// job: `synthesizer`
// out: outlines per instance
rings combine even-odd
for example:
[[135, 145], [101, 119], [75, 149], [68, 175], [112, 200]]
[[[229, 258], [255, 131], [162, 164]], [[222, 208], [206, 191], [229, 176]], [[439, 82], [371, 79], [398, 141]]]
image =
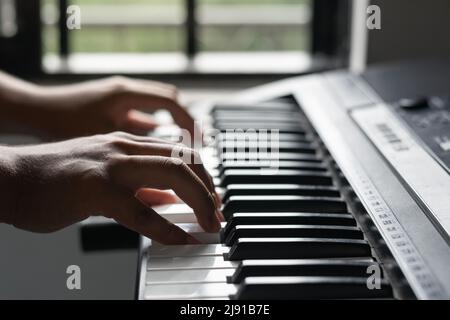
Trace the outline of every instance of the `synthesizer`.
[[137, 295], [141, 299], [450, 299], [450, 249], [450, 86], [450, 67], [436, 62], [423, 63], [404, 63], [374, 67], [362, 74], [353, 74], [347, 71], [335, 71], [291, 78], [245, 91], [226, 100], [194, 107], [193, 113], [206, 129], [208, 144], [199, 152], [222, 198], [222, 209], [225, 219], [218, 234], [205, 233], [197, 224], [192, 210], [182, 203], [154, 208], [162, 215], [199, 239], [203, 244], [166, 246], [141, 237]]

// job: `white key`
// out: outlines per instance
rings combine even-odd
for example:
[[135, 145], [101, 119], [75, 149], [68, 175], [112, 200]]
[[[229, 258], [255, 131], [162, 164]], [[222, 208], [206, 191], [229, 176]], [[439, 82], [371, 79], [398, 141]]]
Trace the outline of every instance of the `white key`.
[[150, 258], [159, 258], [178, 257], [201, 256], [221, 256], [229, 251], [229, 247], [224, 246], [220, 244], [194, 245], [164, 245], [154, 242], [148, 249], [147, 253]]
[[218, 169], [211, 168], [213, 169], [208, 169], [209, 174], [213, 177], [215, 177], [219, 176], [220, 172]]
[[224, 298], [237, 292], [237, 288], [236, 285], [225, 283], [209, 283], [205, 284], [174, 284], [154, 285], [146, 286], [144, 296], [146, 300], [161, 299], [191, 299], [216, 298]]
[[151, 271], [147, 272], [146, 277], [146, 281], [147, 285], [157, 284], [180, 283], [226, 283], [226, 277], [230, 276], [234, 273], [234, 269], [197, 269], [195, 270], [190, 269], [186, 270], [159, 270]]
[[[206, 232], [202, 229], [198, 223], [178, 223], [177, 225], [182, 229], [188, 233], [190, 234], [201, 242], [205, 244], [216, 244], [220, 243], [220, 237], [219, 233], [210, 233]], [[221, 223], [222, 228], [226, 225], [226, 221]]]
[[225, 189], [220, 187], [216, 187], [216, 191], [220, 197], [223, 197], [224, 196], [226, 191]]
[[236, 268], [238, 262], [234, 261], [225, 261], [222, 256], [199, 256], [195, 257], [181, 257], [159, 258], [154, 258], [150, 257], [147, 262], [147, 271], [156, 270], [166, 270], [189, 269], [215, 269], [232, 268]]
[[156, 212], [169, 221], [173, 223], [192, 223], [197, 222], [196, 217], [192, 209], [187, 205], [183, 203], [179, 204], [175, 204], [165, 205], [156, 206], [152, 207]]
[[215, 148], [211, 148], [205, 147], [200, 150], [200, 155], [204, 166], [209, 170], [218, 166], [218, 160], [216, 154]]

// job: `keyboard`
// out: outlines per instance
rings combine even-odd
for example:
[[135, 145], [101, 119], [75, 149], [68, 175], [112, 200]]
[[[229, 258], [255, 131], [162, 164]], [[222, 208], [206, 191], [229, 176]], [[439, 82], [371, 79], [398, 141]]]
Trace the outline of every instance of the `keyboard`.
[[[141, 238], [138, 298], [144, 300], [165, 299], [237, 300], [249, 299], [444, 299], [449, 297], [450, 278], [444, 267], [450, 260], [446, 230], [449, 215], [443, 208], [450, 209], [445, 196], [450, 180], [447, 172], [415, 137], [402, 119], [404, 110], [415, 110], [414, 101], [385, 102], [366, 78], [341, 71], [290, 79], [247, 91], [227, 102], [214, 104], [194, 112], [212, 134], [207, 137], [209, 142], [201, 151], [202, 158], [222, 198], [222, 209], [225, 219], [218, 234], [205, 233], [198, 225], [191, 209], [183, 203], [156, 207], [156, 211], [200, 240], [203, 244], [167, 246]], [[426, 191], [415, 196], [413, 192], [422, 192], [413, 170], [427, 170], [440, 184], [433, 188], [434, 198], [429, 198]], [[400, 163], [401, 157], [392, 152], [411, 152], [408, 165]], [[414, 156], [431, 162], [414, 163]], [[423, 210], [425, 202], [429, 210]]]

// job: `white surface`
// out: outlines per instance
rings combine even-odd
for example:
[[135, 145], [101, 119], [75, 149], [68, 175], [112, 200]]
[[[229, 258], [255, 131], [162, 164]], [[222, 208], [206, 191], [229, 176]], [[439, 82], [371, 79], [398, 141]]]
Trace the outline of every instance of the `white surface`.
[[213, 269], [234, 268], [237, 266], [237, 262], [225, 261], [222, 255], [217, 256], [211, 256], [189, 257], [156, 258], [150, 258], [147, 264], [147, 271], [156, 270], [163, 270], [186, 269]]
[[179, 284], [161, 285], [157, 285], [147, 286], [145, 290], [145, 299], [151, 300], [154, 299], [192, 299], [215, 298], [220, 297], [225, 298], [229, 295], [236, 293], [237, 289], [235, 285], [223, 283], [192, 284]]
[[187, 270], [167, 270], [151, 271], [147, 272], [146, 281], [147, 285], [161, 284], [180, 283], [226, 283], [226, 277], [230, 276], [234, 273], [234, 269], [201, 269], [195, 270], [189, 269]]

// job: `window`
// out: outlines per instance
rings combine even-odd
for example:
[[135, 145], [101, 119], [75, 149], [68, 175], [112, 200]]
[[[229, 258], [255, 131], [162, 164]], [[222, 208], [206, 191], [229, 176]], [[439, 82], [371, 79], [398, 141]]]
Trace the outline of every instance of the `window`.
[[[43, 38], [44, 66], [50, 71], [60, 70], [64, 65], [82, 71], [95, 65], [98, 72], [107, 71], [115, 66], [116, 71], [134, 70], [143, 72], [152, 70], [163, 71], [163, 65], [167, 71], [177, 72], [188, 70], [202, 72], [268, 72], [272, 71], [279, 72], [303, 69], [310, 65], [312, 7], [311, 0], [74, 0], [70, 1], [42, 0], [41, 15], [43, 26]], [[64, 21], [59, 22], [59, 14], [69, 5], [78, 5], [81, 10], [81, 30], [62, 30], [63, 38], [59, 35]]]
[[[334, 61], [346, 54], [349, 0], [39, 0], [0, 0], [15, 3], [20, 28], [16, 37], [4, 40], [0, 34], [0, 42], [5, 44], [0, 52], [26, 45], [27, 51], [20, 57], [34, 55], [25, 62], [34, 65], [27, 70], [40, 70], [52, 74], [108, 74], [112, 73], [135, 74], [235, 74], [297, 74], [336, 65]], [[66, 8], [71, 5], [79, 6], [81, 15], [81, 29], [68, 30], [66, 26]], [[7, 52], [9, 59], [15, 60], [16, 70], [23, 69], [24, 59]], [[6, 66], [13, 65], [5, 62]]]

